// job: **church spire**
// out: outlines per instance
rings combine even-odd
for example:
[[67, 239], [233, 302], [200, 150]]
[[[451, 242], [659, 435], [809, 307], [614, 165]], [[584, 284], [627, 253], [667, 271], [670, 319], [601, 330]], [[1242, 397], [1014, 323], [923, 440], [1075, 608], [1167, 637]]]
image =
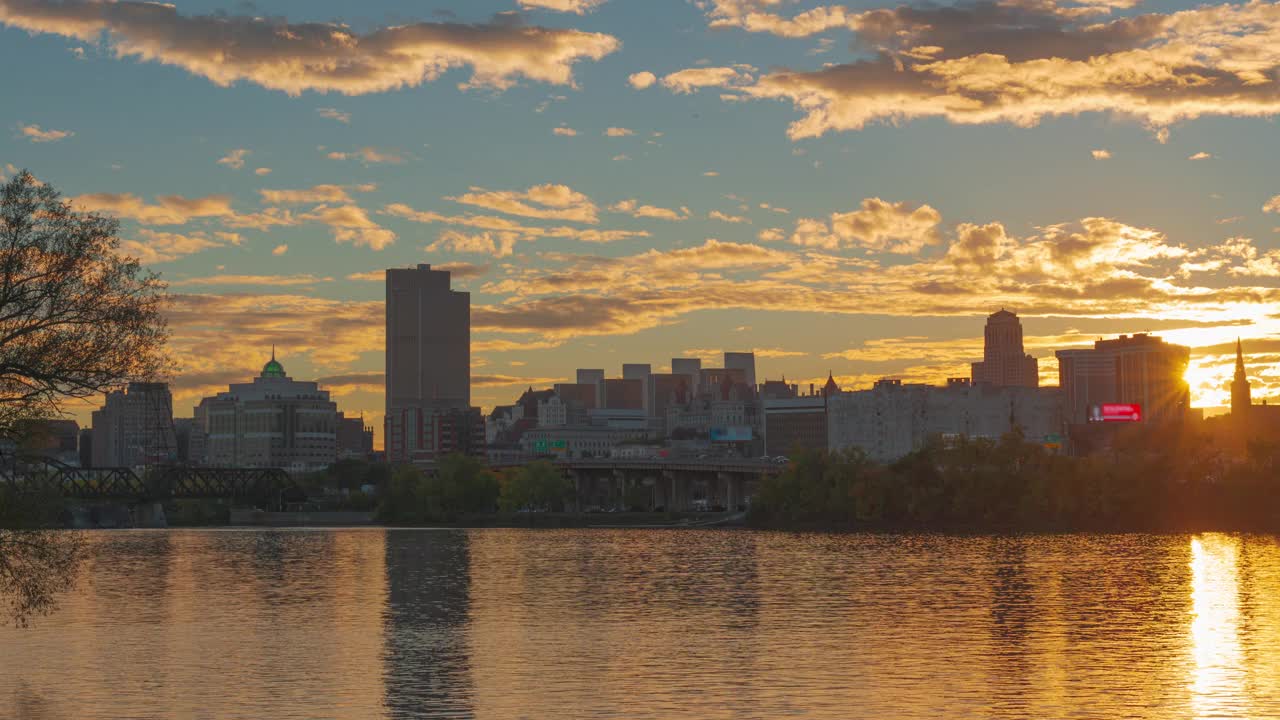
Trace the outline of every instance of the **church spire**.
[[1244, 364], [1241, 340], [1237, 338], [1237, 355], [1234, 376], [1231, 386], [1231, 410], [1232, 416], [1238, 419], [1243, 419], [1251, 406], [1251, 389]]

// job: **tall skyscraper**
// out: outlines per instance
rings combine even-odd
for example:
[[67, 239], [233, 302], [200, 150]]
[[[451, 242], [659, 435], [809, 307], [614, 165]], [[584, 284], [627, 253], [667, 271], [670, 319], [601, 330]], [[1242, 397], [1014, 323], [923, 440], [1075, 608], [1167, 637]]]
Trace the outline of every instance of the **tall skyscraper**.
[[406, 442], [418, 445], [418, 439], [404, 437], [410, 429], [405, 409], [470, 409], [470, 340], [469, 293], [450, 289], [449, 271], [432, 270], [430, 264], [420, 264], [414, 269], [387, 269], [386, 274], [386, 303], [385, 442], [388, 460], [397, 462], [408, 459]]
[[1234, 376], [1231, 387], [1231, 415], [1237, 418], [1244, 418], [1251, 406], [1251, 390], [1244, 365], [1241, 342], [1237, 339], [1237, 355]]
[[1000, 387], [1038, 387], [1038, 364], [1036, 358], [1024, 353], [1023, 332], [1021, 324], [1015, 313], [1002, 309], [988, 317], [984, 333], [984, 360], [972, 364], [972, 380], [974, 384], [985, 383]]
[[630, 380], [640, 380], [641, 391], [642, 407], [646, 410], [650, 410], [649, 399], [649, 389], [651, 384], [649, 377], [652, 372], [650, 363], [630, 363], [622, 365], [622, 378]]
[[1189, 361], [1190, 348], [1165, 342], [1160, 338], [1141, 333], [1132, 336], [1122, 335], [1118, 339], [1096, 341], [1093, 349], [1074, 349], [1058, 351], [1060, 385], [1062, 390], [1066, 422], [1074, 424], [1086, 422], [1092, 406], [1110, 403], [1131, 403], [1141, 405], [1143, 421], [1154, 422], [1183, 419], [1189, 408], [1189, 387], [1184, 377]]
[[577, 369], [576, 374], [576, 383], [580, 385], [594, 385], [596, 389], [595, 394], [595, 407], [604, 407], [603, 386], [606, 372], [602, 369]]
[[754, 352], [724, 352], [724, 368], [730, 370], [742, 370], [745, 383], [750, 387], [753, 394], [758, 391], [756, 384], [755, 359]]

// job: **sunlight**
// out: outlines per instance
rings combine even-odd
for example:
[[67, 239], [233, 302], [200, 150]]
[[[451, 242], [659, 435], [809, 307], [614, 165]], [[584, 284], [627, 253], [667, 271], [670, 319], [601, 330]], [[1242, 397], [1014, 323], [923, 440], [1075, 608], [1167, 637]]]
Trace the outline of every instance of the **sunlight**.
[[1244, 717], [1249, 715], [1239, 708], [1244, 696], [1244, 675], [1239, 634], [1239, 619], [1237, 559], [1239, 544], [1238, 538], [1220, 534], [1204, 534], [1190, 539], [1191, 596], [1192, 604], [1190, 631], [1193, 666], [1191, 670], [1191, 700], [1195, 717]]

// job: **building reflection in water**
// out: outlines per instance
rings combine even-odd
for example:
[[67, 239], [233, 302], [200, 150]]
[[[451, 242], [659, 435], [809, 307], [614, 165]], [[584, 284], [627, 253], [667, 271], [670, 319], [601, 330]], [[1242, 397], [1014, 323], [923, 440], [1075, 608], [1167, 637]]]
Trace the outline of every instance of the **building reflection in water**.
[[383, 613], [385, 643], [382, 662], [383, 702], [392, 717], [472, 717], [473, 688], [470, 665], [471, 646], [468, 627], [471, 601], [471, 561], [467, 530], [387, 530], [385, 552], [387, 603]]

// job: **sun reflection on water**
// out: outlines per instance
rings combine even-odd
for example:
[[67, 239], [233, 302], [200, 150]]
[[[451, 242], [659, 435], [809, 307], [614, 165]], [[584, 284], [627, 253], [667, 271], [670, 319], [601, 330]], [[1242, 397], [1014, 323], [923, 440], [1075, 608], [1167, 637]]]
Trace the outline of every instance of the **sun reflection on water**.
[[1238, 538], [1219, 534], [1204, 534], [1190, 539], [1190, 553], [1192, 616], [1190, 628], [1192, 661], [1190, 690], [1194, 718], [1249, 716], [1246, 706], [1245, 677], [1240, 636], [1239, 578], [1237, 564], [1240, 542]]

